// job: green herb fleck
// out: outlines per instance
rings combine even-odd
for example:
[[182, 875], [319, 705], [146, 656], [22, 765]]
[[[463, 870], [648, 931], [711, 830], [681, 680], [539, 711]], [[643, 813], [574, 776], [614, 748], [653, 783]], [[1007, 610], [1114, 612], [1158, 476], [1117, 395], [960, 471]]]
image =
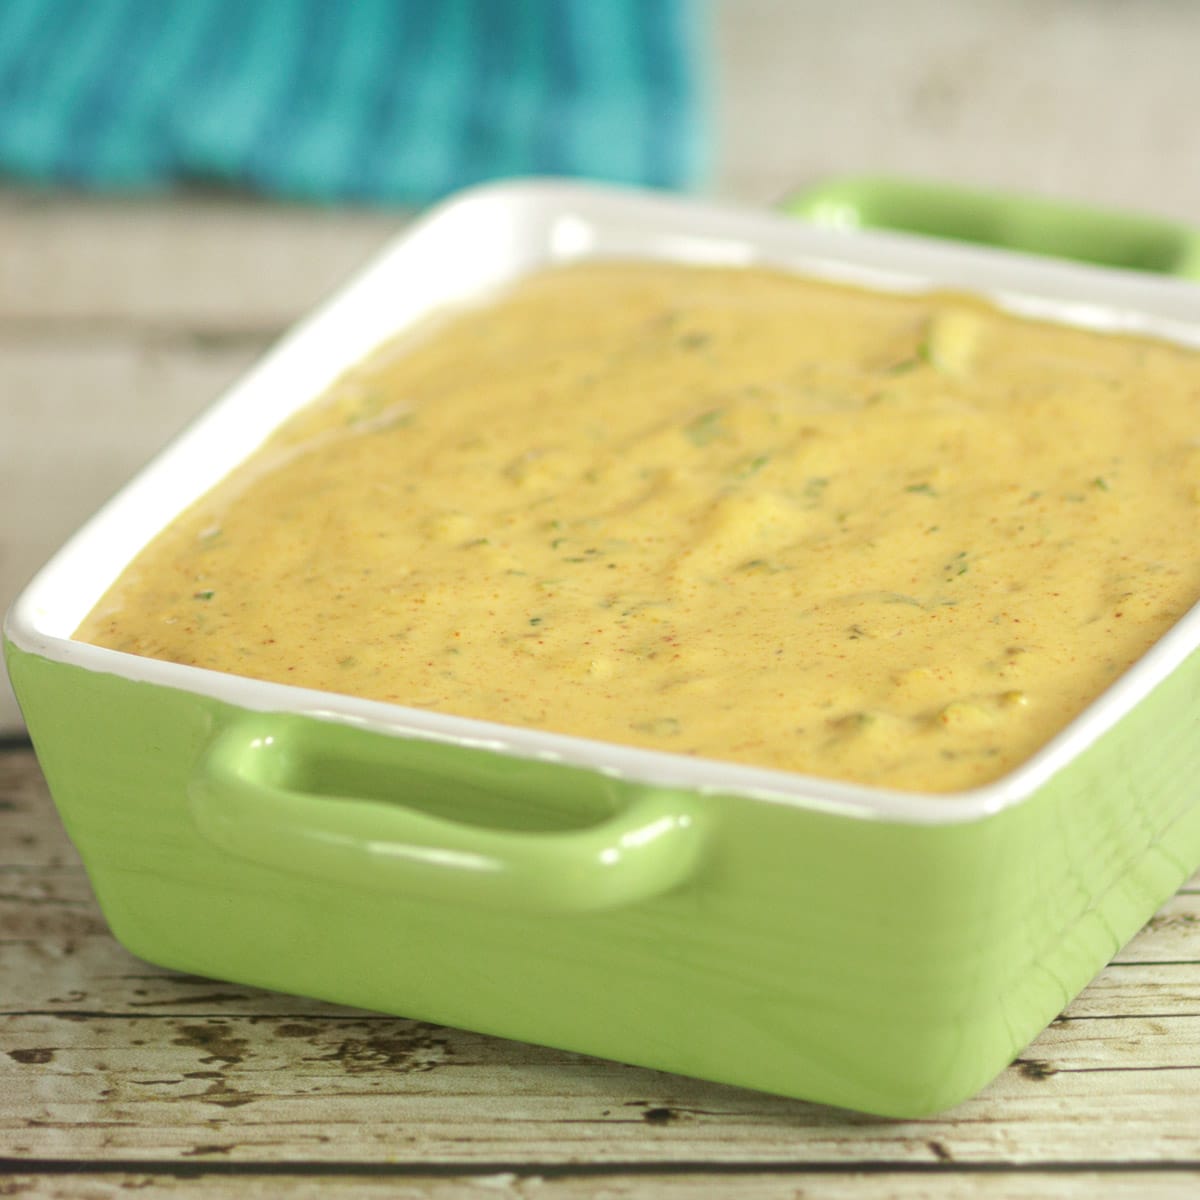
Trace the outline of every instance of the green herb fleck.
[[338, 665], [343, 668], [351, 668], [357, 665], [357, 658], [351, 654], [338, 659]]
[[204, 601], [208, 601], [212, 599], [215, 593], [212, 589], [204, 590], [193, 593], [193, 598]]
[[632, 722], [631, 727], [638, 732], [658, 737], [666, 737], [677, 736], [681, 731], [681, 725], [679, 719], [672, 717], [659, 717], [646, 720]]
[[741, 462], [735, 469], [734, 474], [737, 479], [748, 479], [753, 477], [769, 463], [771, 455], [761, 454]]
[[805, 482], [803, 493], [805, 499], [815, 504], [819, 504], [822, 500], [826, 489], [830, 481], [828, 477], [811, 477]]
[[709, 345], [712, 340], [712, 335], [704, 331], [697, 330], [684, 333], [679, 339], [680, 346], [687, 350], [694, 350], [701, 349]]
[[1093, 485], [1100, 490], [1107, 492], [1111, 490], [1109, 482], [1103, 476], [1097, 476], [1093, 481]]
[[685, 434], [693, 444], [699, 447], [706, 446], [721, 434], [720, 424], [723, 416], [724, 410], [720, 408], [715, 408], [705, 412], [690, 422], [684, 429]]
[[926, 495], [935, 497], [939, 494], [930, 483], [926, 482], [907, 486], [904, 490], [909, 493]]
[[877, 719], [875, 713], [860, 711], [847, 714], [839, 718], [832, 719], [830, 723], [838, 734], [850, 735], [864, 731], [875, 723]]
[[886, 592], [881, 594], [880, 598], [883, 603], [892, 604], [901, 604], [923, 608], [925, 607], [920, 600], [910, 595], [892, 592]]
[[540, 615], [535, 617], [531, 617], [528, 622], [530, 626], [537, 626], [542, 625], [543, 619]]
[[948, 580], [961, 576], [967, 573], [969, 569], [969, 565], [966, 551], [959, 551], [943, 568], [947, 575]]

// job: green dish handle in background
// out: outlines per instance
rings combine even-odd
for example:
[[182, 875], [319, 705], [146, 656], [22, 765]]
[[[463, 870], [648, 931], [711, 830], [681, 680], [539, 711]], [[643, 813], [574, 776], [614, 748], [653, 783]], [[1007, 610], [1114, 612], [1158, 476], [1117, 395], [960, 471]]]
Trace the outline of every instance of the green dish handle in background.
[[559, 913], [601, 911], [638, 903], [674, 889], [693, 873], [700, 861], [703, 840], [697, 817], [681, 796], [669, 790], [616, 784], [598, 805], [596, 795], [578, 805], [570, 823], [506, 806], [503, 795], [489, 796], [508, 817], [507, 826], [489, 825], [463, 807], [472, 789], [455, 774], [415, 773], [406, 755], [425, 752], [408, 741], [281, 714], [250, 714], [220, 732], [201, 754], [188, 791], [194, 825], [207, 840], [228, 854], [323, 882], [355, 889], [370, 887], [456, 904], [479, 904], [495, 909]]
[[890, 177], [856, 176], [831, 180], [802, 191], [782, 202], [781, 210], [825, 227], [878, 228], [921, 234], [1119, 268], [1200, 280], [1200, 232], [1184, 225], [1157, 218], [1032, 197], [980, 191]]

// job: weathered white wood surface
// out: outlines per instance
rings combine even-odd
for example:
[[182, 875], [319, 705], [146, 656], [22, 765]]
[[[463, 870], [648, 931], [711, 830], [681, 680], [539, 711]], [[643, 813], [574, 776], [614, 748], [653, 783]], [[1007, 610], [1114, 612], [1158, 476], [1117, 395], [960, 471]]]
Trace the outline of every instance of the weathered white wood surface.
[[789, 190], [838, 174], [872, 172], [944, 180], [1154, 212], [1195, 224], [1200, 208], [1200, 164], [1194, 115], [1200, 104], [1200, 74], [1194, 68], [1200, 29], [1200, 6], [1183, 0], [1100, 4], [1086, 0], [858, 0], [840, 4], [819, 0], [717, 0], [717, 46], [721, 87], [716, 113], [721, 129], [716, 184], [723, 192], [754, 203], [772, 203]]
[[132, 957], [112, 941], [27, 748], [0, 752], [0, 1194], [108, 1197], [135, 1186], [149, 1194], [260, 1196], [287, 1184], [292, 1194], [334, 1196], [367, 1186], [401, 1196], [685, 1197], [730, 1194], [767, 1199], [808, 1194], [834, 1197], [1185, 1196], [1200, 1193], [1200, 876], [1175, 897], [1093, 985], [985, 1093], [941, 1118], [887, 1121], [608, 1062], [160, 970]]
[[472, 1177], [446, 1178], [437, 1173], [391, 1171], [353, 1176], [320, 1173], [238, 1174], [187, 1172], [169, 1178], [135, 1171], [101, 1174], [82, 1172], [65, 1179], [22, 1173], [0, 1183], [0, 1195], [35, 1197], [39, 1200], [127, 1200], [132, 1189], [139, 1200], [215, 1200], [260, 1200], [285, 1194], [294, 1200], [345, 1200], [366, 1195], [384, 1200], [644, 1200], [713, 1200], [733, 1196], [745, 1200], [1005, 1200], [1195, 1200], [1197, 1176], [1189, 1172], [1073, 1172], [1041, 1171], [967, 1174], [957, 1169], [907, 1173], [872, 1168], [863, 1172], [791, 1171], [717, 1174], [712, 1171], [661, 1174], [641, 1172], [595, 1174], [565, 1171], [529, 1175], [512, 1171], [487, 1171]]

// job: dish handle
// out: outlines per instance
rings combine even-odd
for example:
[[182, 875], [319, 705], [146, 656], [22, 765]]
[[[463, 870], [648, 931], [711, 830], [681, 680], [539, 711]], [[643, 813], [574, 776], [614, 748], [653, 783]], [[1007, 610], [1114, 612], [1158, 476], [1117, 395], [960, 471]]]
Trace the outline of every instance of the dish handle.
[[920, 234], [1113, 267], [1200, 281], [1200, 230], [1170, 220], [1034, 196], [1009, 194], [887, 176], [851, 176], [826, 180], [787, 197], [780, 206], [783, 212], [830, 228], [872, 228]]
[[[404, 763], [395, 766], [397, 800], [305, 789], [305, 770], [317, 722], [259, 714], [223, 729], [204, 750], [194, 770], [189, 791], [190, 812], [201, 835], [228, 854], [265, 866], [355, 889], [367, 887], [443, 901], [523, 911], [579, 913], [629, 906], [668, 892], [686, 881], [699, 867], [705, 837], [694, 799], [668, 789], [624, 786], [628, 799], [618, 810], [583, 828], [527, 831], [491, 827], [430, 814], [403, 803]], [[326, 747], [322, 775], [336, 777], [336, 761], [330, 763]], [[456, 781], [450, 773], [441, 783], [451, 790]], [[358, 764], [352, 756], [345, 762], [350, 774]]]

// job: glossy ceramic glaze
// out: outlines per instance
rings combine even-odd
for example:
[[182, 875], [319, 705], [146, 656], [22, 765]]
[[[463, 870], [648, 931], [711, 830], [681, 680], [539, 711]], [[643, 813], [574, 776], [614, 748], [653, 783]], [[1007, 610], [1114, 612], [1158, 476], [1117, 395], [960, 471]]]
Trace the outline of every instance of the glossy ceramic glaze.
[[1200, 662], [1195, 612], [1036, 758], [993, 786], [953, 796], [908, 795], [517, 730], [130, 657], [68, 640], [73, 627], [138, 547], [286, 416], [393, 329], [448, 301], [481, 292], [540, 264], [599, 254], [730, 262], [762, 260], [886, 286], [971, 286], [1024, 310], [1197, 341], [1197, 300], [1189, 286], [893, 237], [828, 233], [772, 218], [574, 186], [526, 185], [474, 192], [435, 213], [285, 344], [71, 542], [16, 604], [5, 629], [9, 668], [52, 792], [116, 935], [137, 954], [172, 967], [885, 1114], [916, 1115], [947, 1107], [981, 1087], [1045, 1026], [1200, 861], [1200, 811], [1192, 784], [1200, 767]]
[[949, 238], [977, 244], [1131, 270], [1200, 280], [1200, 234], [1193, 228], [1165, 219], [1031, 196], [1001, 194], [894, 177], [853, 176], [826, 181], [788, 198], [782, 210], [829, 228], [890, 229]]

